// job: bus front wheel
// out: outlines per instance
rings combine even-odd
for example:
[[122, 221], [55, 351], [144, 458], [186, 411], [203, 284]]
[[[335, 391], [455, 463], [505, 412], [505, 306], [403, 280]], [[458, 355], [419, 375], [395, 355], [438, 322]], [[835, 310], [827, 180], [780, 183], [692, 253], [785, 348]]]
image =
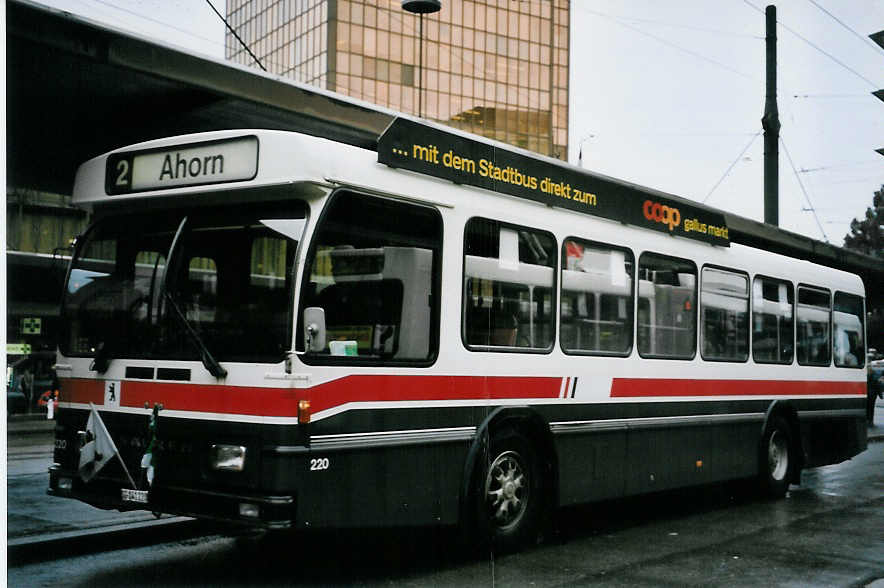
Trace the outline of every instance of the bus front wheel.
[[536, 538], [542, 502], [541, 480], [536, 451], [531, 443], [518, 431], [507, 429], [492, 436], [486, 462], [476, 479], [477, 485], [476, 489], [478, 529], [482, 541], [491, 547], [503, 551], [513, 551], [525, 545]]

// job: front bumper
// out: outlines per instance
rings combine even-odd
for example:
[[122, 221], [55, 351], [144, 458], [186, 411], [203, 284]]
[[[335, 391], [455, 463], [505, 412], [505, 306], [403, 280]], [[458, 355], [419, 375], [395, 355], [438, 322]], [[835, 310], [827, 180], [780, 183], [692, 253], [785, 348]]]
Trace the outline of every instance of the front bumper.
[[82, 482], [77, 473], [65, 470], [56, 463], [49, 470], [49, 483], [48, 494], [82, 501], [99, 508], [125, 511], [140, 510], [245, 524], [262, 528], [279, 529], [291, 528], [295, 525], [296, 498], [291, 495], [240, 494], [155, 484], [148, 493], [146, 503], [123, 500], [122, 490], [128, 487], [119, 480], [97, 476], [87, 484]]

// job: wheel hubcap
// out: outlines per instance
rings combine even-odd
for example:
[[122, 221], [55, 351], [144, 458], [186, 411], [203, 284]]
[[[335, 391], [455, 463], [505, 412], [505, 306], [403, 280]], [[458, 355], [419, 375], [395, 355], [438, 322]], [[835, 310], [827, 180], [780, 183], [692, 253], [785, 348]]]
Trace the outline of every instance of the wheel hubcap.
[[781, 481], [785, 478], [788, 467], [788, 462], [789, 458], [787, 440], [783, 434], [779, 431], [775, 429], [770, 438], [768, 448], [768, 457], [769, 471], [772, 479], [776, 481]]
[[515, 452], [509, 451], [498, 456], [491, 465], [488, 471], [485, 487], [486, 504], [492, 520], [497, 527], [503, 529], [508, 529], [518, 524], [525, 512], [529, 495], [528, 479], [520, 456]]

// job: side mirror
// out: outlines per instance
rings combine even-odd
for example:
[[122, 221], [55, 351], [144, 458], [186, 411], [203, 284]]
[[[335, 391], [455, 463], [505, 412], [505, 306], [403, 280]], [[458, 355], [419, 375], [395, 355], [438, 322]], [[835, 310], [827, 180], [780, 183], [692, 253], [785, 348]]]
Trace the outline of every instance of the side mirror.
[[305, 348], [306, 352], [320, 352], [324, 350], [326, 346], [326, 334], [324, 309], [320, 307], [309, 307], [304, 309], [304, 314], [303, 319]]

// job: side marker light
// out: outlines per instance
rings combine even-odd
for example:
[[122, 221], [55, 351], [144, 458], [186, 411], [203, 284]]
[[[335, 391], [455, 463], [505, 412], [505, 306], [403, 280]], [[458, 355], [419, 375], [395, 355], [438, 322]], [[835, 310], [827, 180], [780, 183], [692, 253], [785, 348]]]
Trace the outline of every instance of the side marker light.
[[298, 404], [298, 422], [301, 424], [306, 424], [310, 422], [311, 413], [309, 400], [300, 400]]

